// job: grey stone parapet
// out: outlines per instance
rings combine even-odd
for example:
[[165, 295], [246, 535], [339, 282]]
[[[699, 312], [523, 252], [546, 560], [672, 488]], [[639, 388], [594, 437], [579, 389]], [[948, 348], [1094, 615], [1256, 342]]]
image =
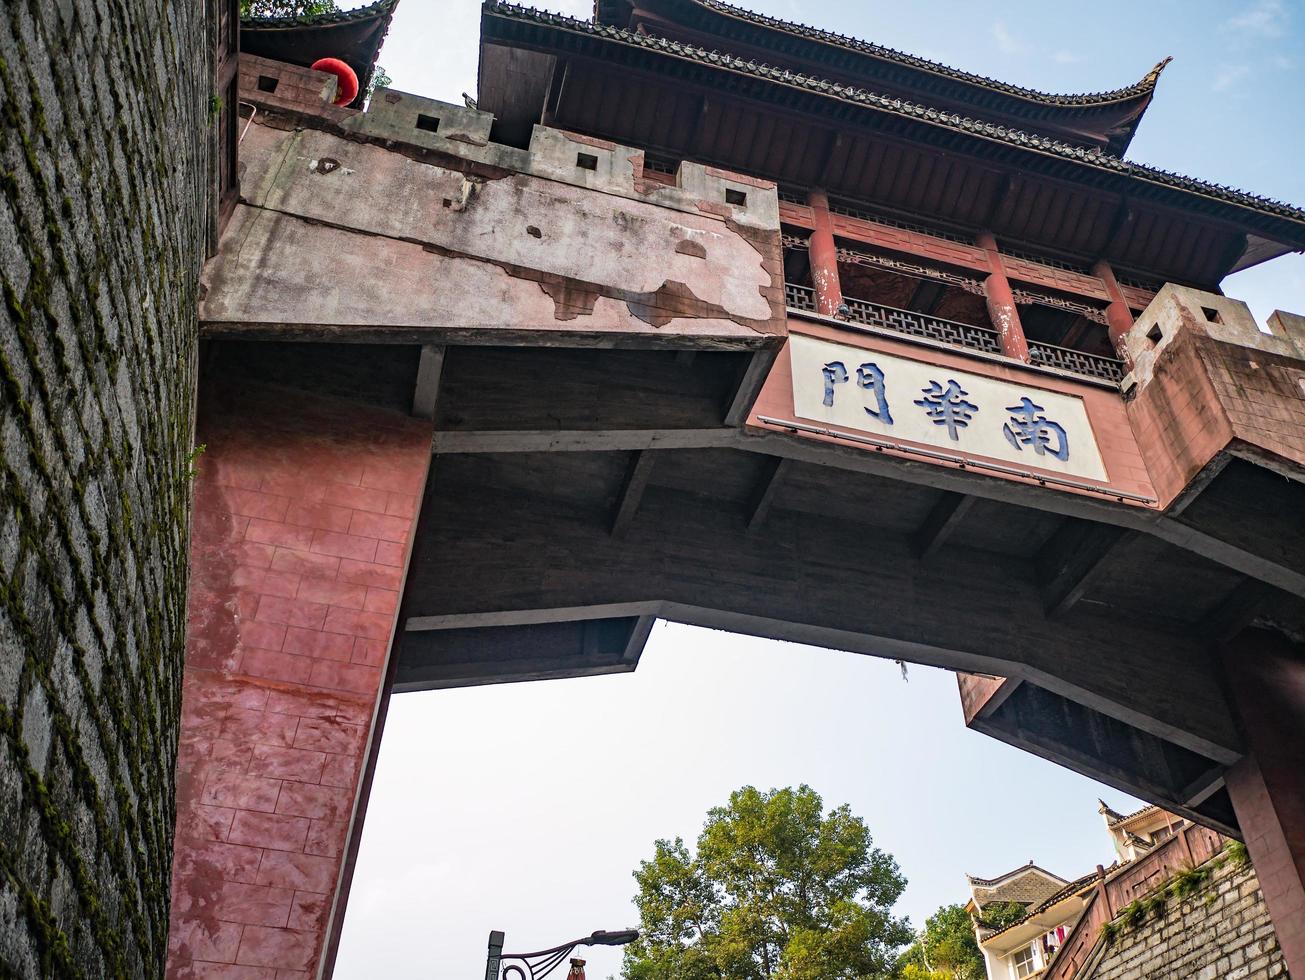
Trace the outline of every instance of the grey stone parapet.
[[1172, 341], [1184, 330], [1199, 331], [1220, 342], [1305, 361], [1305, 316], [1277, 311], [1268, 318], [1262, 330], [1245, 302], [1222, 295], [1170, 283], [1162, 287], [1148, 306], [1137, 318], [1132, 330], [1126, 335], [1125, 343], [1132, 370], [1122, 385], [1125, 391], [1148, 382], [1153, 374], [1155, 364]]

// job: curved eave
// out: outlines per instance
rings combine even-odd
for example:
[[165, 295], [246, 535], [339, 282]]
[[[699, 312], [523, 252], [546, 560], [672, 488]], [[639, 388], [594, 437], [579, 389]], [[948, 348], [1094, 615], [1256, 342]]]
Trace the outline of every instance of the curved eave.
[[980, 887], [994, 887], [1008, 882], [1030, 872], [1039, 873], [1046, 878], [1062, 886], [1068, 885], [1070, 881], [1052, 873], [1030, 861], [1028, 864], [1019, 867], [991, 879], [987, 879], [966, 875], [967, 880], [970, 885]]
[[[993, 932], [981, 940], [980, 944], [986, 947], [995, 939], [1010, 940], [1014, 935], [1023, 940], [1022, 933], [1027, 932], [1027, 927], [1040, 916], [1062, 904], [1081, 897], [1094, 886], [1097, 880], [1096, 872], [1092, 872], [1072, 882], [1067, 882], [1064, 888], [1031, 907], [1025, 916], [1000, 930]], [[1046, 930], [1039, 925], [1029, 937], [1029, 939]]]
[[241, 20], [241, 49], [255, 55], [306, 67], [322, 57], [337, 57], [349, 64], [359, 78], [359, 95], [351, 105], [356, 108], [361, 107], [375, 70], [378, 55], [399, 0], [378, 0], [370, 5], [354, 9], [314, 15], [264, 18], [246, 18]]
[[[774, 53], [774, 61], [794, 57], [806, 62], [807, 73], [838, 74], [840, 70], [857, 75], [860, 84], [903, 91], [915, 98], [1005, 116], [1022, 127], [1044, 131], [1070, 141], [1102, 146], [1117, 154], [1125, 150], [1152, 98], [1159, 77], [1170, 59], [1166, 57], [1140, 80], [1122, 88], [1094, 93], [1062, 94], [1043, 92], [958, 69], [870, 42], [755, 13], [720, 0], [647, 0], [640, 6], [686, 28], [721, 40], [709, 47], [727, 47], [731, 41]], [[626, 0], [595, 0], [595, 20], [619, 28], [627, 28], [631, 4]]]
[[482, 15], [482, 38], [485, 42], [527, 46], [536, 50], [608, 60], [619, 58], [625, 65], [686, 80], [699, 75], [693, 81], [830, 122], [871, 125], [919, 143], [988, 160], [1001, 160], [1013, 166], [1138, 200], [1148, 200], [1192, 214], [1209, 216], [1248, 233], [1254, 231], [1283, 245], [1283, 251], [1305, 250], [1305, 211], [1286, 204], [1122, 159], [1114, 155], [853, 88], [651, 36], [501, 2], [486, 0]]

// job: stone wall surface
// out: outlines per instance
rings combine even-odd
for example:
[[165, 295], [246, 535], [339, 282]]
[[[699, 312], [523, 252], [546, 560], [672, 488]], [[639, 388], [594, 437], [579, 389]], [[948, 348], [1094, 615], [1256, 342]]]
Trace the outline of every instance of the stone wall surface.
[[1170, 898], [1163, 914], [1152, 916], [1136, 928], [1121, 927], [1100, 958], [1078, 975], [1081, 980], [1263, 980], [1288, 976], [1254, 869], [1226, 861], [1217, 867], [1199, 891], [1185, 898]]
[[174, 808], [172, 796], [183, 655], [198, 275], [209, 237], [213, 43], [204, 3], [155, 0], [9, 0], [0, 6], [0, 186], [0, 566], [0, 976], [150, 977], [162, 974], [166, 948]]

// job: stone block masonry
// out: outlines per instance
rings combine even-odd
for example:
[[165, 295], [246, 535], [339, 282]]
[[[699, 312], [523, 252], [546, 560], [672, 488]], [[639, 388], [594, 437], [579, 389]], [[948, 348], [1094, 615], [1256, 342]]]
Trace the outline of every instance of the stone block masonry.
[[1287, 972], [1254, 870], [1228, 861], [1217, 867], [1201, 889], [1185, 898], [1170, 898], [1162, 914], [1152, 916], [1136, 928], [1121, 927], [1111, 942], [1078, 976], [1084, 980], [1258, 980], [1287, 977]]
[[211, 231], [211, 147], [214, 131], [212, 28], [203, 2], [151, 0], [9, 0], [0, 6], [0, 514], [0, 976], [148, 977], [162, 974], [166, 952], [174, 806], [172, 796], [182, 671], [198, 277]]
[[274, 387], [227, 383], [204, 377], [199, 434], [208, 446], [196, 480], [186, 668], [177, 782], [178, 816], [168, 977], [300, 978], [312, 975], [318, 963], [343, 861], [342, 855], [394, 627], [411, 532], [430, 459], [430, 424], [392, 412]]

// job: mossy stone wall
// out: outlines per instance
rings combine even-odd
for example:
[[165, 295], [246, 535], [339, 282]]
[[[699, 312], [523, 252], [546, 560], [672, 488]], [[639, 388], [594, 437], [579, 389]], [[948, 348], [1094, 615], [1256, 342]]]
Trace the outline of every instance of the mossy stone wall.
[[161, 977], [166, 957], [176, 754], [184, 634], [198, 277], [209, 233], [213, 115], [213, 34], [204, 0], [5, 0], [0, 9], [0, 514], [0, 976]]
[[1209, 872], [1195, 889], [1181, 895], [1169, 894], [1161, 905], [1141, 916], [1142, 922], [1132, 925], [1116, 920], [1116, 929], [1096, 966], [1081, 973], [1082, 980], [1262, 980], [1286, 979], [1287, 971], [1254, 869], [1233, 860], [1203, 865]]

